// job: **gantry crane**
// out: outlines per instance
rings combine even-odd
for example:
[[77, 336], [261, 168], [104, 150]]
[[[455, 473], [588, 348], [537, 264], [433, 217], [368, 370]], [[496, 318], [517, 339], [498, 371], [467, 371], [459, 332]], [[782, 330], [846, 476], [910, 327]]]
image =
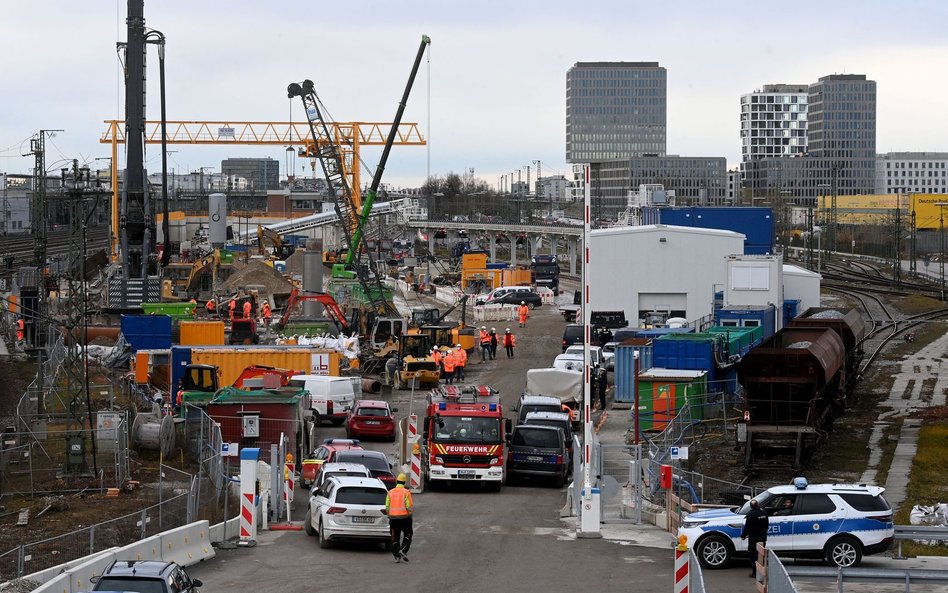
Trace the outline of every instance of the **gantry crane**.
[[[334, 207], [340, 220], [355, 220], [355, 228], [342, 224], [348, 247], [345, 263], [333, 264], [333, 277], [341, 279], [357, 278], [371, 303], [380, 313], [391, 308], [384, 298], [384, 293], [378, 272], [370, 279], [366, 266], [360, 265], [357, 259], [362, 246], [371, 260], [364, 238], [364, 228], [369, 216], [395, 136], [395, 131], [401, 120], [419, 67], [425, 50], [430, 43], [429, 36], [423, 36], [403, 95], [397, 109], [393, 127], [388, 136], [364, 203], [355, 199], [345, 174], [346, 168], [340, 145], [332, 142], [320, 143], [319, 138], [329, 138], [331, 122], [325, 120], [312, 80], [305, 80], [301, 83], [293, 83], [288, 86], [287, 93], [290, 98], [299, 97], [303, 103], [317, 155], [321, 165], [330, 195], [334, 197]], [[336, 192], [341, 191], [341, 201]]]
[[[167, 121], [167, 144], [214, 145], [254, 145], [297, 146], [301, 155], [317, 159], [317, 147], [331, 142], [340, 148], [344, 163], [359, 163], [361, 146], [384, 146], [389, 136], [395, 136], [394, 145], [423, 147], [426, 143], [416, 123], [352, 122], [336, 122], [329, 125], [328, 134], [317, 136], [315, 143], [308, 122], [195, 121]], [[100, 137], [100, 143], [111, 145], [113, 163], [118, 162], [118, 146], [126, 142], [125, 124], [120, 120], [105, 120], [107, 127]], [[117, 167], [112, 166], [112, 218], [111, 257], [116, 262], [117, 254], [118, 232], [120, 228], [119, 211], [119, 184]], [[345, 168], [345, 175], [351, 189], [354, 203], [358, 206], [355, 212], [361, 211], [360, 170], [357, 165]], [[145, 121], [144, 126], [144, 144], [161, 144], [160, 121]], [[352, 230], [357, 221], [350, 221]]]

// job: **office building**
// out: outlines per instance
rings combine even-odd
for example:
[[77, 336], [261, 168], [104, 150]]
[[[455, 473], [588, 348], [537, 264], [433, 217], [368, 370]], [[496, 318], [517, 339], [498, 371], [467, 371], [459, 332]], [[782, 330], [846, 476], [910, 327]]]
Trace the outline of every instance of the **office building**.
[[875, 194], [914, 193], [948, 194], [948, 153], [940, 152], [891, 152], [877, 155], [875, 171], [876, 175]]
[[279, 176], [279, 161], [271, 158], [231, 158], [221, 161], [221, 174], [227, 179], [232, 180], [240, 178], [244, 178], [253, 192], [265, 193], [266, 189], [280, 189]]
[[566, 89], [566, 160], [571, 163], [586, 163], [610, 161], [645, 155], [664, 155], [666, 151], [666, 70], [656, 62], [578, 62], [567, 72]]
[[741, 96], [741, 125], [742, 157], [743, 161], [771, 157], [784, 157], [801, 155], [807, 153], [807, 119], [808, 85], [774, 84], [765, 86], [761, 90]]

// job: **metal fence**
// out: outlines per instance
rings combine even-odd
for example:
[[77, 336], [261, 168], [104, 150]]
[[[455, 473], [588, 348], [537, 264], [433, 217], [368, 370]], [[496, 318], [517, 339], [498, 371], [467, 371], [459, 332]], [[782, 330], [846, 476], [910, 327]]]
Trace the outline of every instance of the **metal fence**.
[[766, 575], [767, 589], [768, 593], [797, 593], [797, 590], [781, 561], [772, 550], [767, 551]]

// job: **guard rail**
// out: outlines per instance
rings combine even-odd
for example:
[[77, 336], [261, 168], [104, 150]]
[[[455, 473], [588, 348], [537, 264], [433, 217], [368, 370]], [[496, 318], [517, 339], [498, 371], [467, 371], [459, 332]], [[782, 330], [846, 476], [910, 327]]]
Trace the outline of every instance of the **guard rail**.
[[894, 539], [898, 542], [897, 547], [897, 553], [895, 558], [900, 559], [905, 558], [902, 554], [902, 542], [906, 540], [933, 540], [948, 541], [948, 527], [944, 526], [924, 525], [895, 525]]

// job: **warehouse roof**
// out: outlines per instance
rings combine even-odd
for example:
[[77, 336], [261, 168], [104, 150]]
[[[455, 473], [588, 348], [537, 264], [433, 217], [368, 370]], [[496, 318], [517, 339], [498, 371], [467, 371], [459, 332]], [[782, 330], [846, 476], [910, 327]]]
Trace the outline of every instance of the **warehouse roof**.
[[592, 237], [620, 235], [645, 234], [660, 232], [713, 236], [729, 238], [739, 238], [742, 240], [746, 238], [744, 234], [726, 230], [658, 224], [659, 225], [648, 225], [634, 226], [614, 227], [603, 229], [597, 229], [590, 232]]

